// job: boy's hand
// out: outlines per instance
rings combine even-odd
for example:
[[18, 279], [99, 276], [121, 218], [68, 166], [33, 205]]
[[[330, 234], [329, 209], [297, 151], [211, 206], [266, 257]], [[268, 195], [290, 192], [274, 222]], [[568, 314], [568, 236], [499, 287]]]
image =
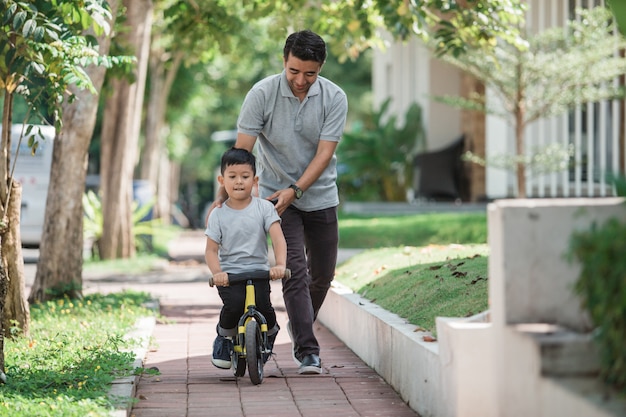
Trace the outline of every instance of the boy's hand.
[[218, 272], [213, 275], [213, 281], [214, 285], [218, 286], [222, 286], [226, 287], [229, 286], [228, 274], [225, 272]]
[[286, 266], [285, 268], [285, 266], [278, 265], [273, 267], [270, 270], [270, 279], [272, 280], [283, 279], [285, 275]]

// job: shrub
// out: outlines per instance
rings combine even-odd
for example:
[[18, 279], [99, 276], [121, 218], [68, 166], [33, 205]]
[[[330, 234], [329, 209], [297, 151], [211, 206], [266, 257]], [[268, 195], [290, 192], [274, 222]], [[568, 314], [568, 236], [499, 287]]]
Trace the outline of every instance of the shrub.
[[[152, 238], [159, 234], [167, 233], [167, 228], [162, 223], [160, 219], [151, 219], [149, 214], [155, 204], [153, 200], [144, 205], [140, 205], [134, 200], [132, 217], [133, 229], [132, 229], [135, 242], [135, 246], [140, 253], [147, 253], [152, 252]], [[103, 222], [103, 218], [102, 203], [100, 197], [90, 189], [83, 196], [84, 218], [83, 226], [84, 240], [93, 242], [92, 254], [92, 258], [99, 258], [99, 241], [102, 236]]]
[[337, 152], [340, 166], [338, 166], [339, 176], [338, 180], [340, 190], [353, 201], [406, 201], [407, 191], [412, 188], [414, 156], [425, 147], [425, 135], [421, 107], [415, 102], [407, 110], [403, 118], [403, 125], [399, 127], [398, 117], [387, 113], [392, 100], [387, 98], [378, 111], [373, 112], [365, 121], [355, 122], [352, 131], [344, 133], [343, 138]]
[[[596, 328], [596, 337], [601, 353], [601, 373], [604, 380], [620, 389], [626, 389], [626, 255], [626, 224], [613, 217], [602, 225], [594, 224], [590, 230], [573, 233], [570, 243], [569, 257], [577, 259], [581, 264], [582, 269], [574, 289], [581, 297], [583, 305], [587, 309]], [[624, 179], [616, 180], [616, 189], [624, 191]]]

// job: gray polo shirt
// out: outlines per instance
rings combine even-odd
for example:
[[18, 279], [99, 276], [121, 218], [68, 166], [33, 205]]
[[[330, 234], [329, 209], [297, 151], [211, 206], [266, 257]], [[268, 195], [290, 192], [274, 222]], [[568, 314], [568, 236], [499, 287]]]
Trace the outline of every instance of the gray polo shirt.
[[[314, 157], [320, 140], [338, 142], [342, 136], [346, 121], [348, 107], [346, 95], [341, 88], [327, 79], [318, 76], [317, 80], [310, 88], [306, 98], [301, 102], [292, 92], [287, 82], [285, 71], [268, 77], [254, 85], [245, 98], [237, 123], [239, 132], [257, 137], [257, 169], [259, 177], [260, 196], [264, 198], [278, 190], [286, 188], [298, 180]], [[336, 157], [334, 154], [332, 160], [316, 182], [304, 193], [303, 197], [293, 203], [296, 208], [305, 211], [315, 211], [339, 205], [337, 185]]]

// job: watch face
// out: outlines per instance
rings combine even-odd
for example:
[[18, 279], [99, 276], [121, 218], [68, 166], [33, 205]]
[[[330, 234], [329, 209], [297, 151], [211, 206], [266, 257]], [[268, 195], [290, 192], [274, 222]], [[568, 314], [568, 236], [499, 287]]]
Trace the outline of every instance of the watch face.
[[300, 199], [303, 193], [303, 192], [299, 187], [295, 185], [291, 185], [290, 188], [292, 188], [295, 192], [296, 199]]

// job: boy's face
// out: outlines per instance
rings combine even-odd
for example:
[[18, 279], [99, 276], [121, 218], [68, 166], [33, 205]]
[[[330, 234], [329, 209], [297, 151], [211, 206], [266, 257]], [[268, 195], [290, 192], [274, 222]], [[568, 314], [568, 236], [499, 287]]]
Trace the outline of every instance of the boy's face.
[[252, 194], [252, 191], [258, 180], [258, 177], [254, 175], [252, 167], [247, 164], [236, 164], [227, 166], [222, 176], [217, 177], [220, 184], [224, 186], [225, 190], [230, 198], [236, 200], [241, 200], [249, 198]]

